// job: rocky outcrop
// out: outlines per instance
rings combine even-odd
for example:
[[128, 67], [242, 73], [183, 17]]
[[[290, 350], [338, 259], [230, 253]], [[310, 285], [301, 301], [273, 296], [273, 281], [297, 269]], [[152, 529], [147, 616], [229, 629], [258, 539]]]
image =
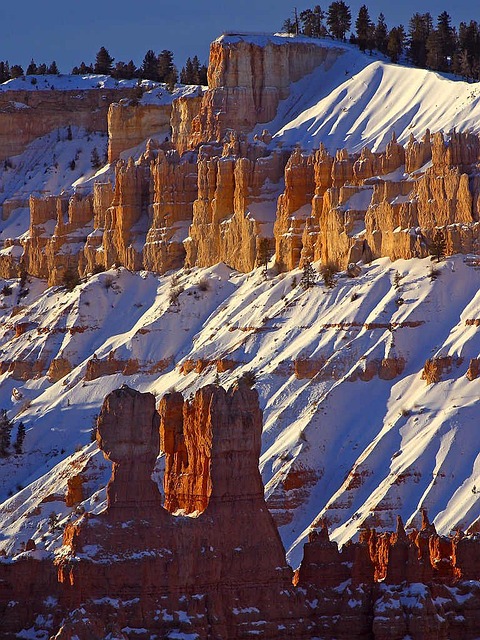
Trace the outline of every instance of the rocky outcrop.
[[208, 90], [203, 97], [199, 114], [193, 119], [190, 141], [191, 148], [205, 142], [215, 141], [220, 142], [229, 128], [241, 132], [248, 132], [257, 124], [271, 121], [275, 116], [279, 101], [287, 97], [290, 90], [290, 84], [310, 73], [321, 64], [327, 69], [345, 52], [341, 48], [325, 47], [301, 38], [279, 37], [267, 37], [265, 43], [260, 44], [253, 38], [239, 34], [226, 34], [211, 44], [208, 71]]
[[[271, 517], [265, 506], [258, 464], [262, 421], [256, 392], [240, 384], [228, 392], [217, 386], [205, 387], [196, 393], [193, 401], [185, 402], [179, 394], [171, 394], [162, 401], [159, 418], [152, 395], [139, 393], [125, 387], [107, 396], [98, 420], [97, 440], [106, 457], [113, 461], [113, 474], [107, 489], [108, 509], [97, 517], [87, 515], [65, 529], [64, 542], [68, 555], [59, 561], [59, 578], [71, 609], [80, 605], [89, 613], [84, 617], [104, 620], [103, 632], [118, 620], [118, 611], [107, 602], [119, 597], [125, 604], [125, 615], [131, 627], [140, 615], [149, 634], [174, 632], [173, 618], [154, 615], [159, 606], [167, 612], [184, 611], [184, 624], [177, 633], [189, 629], [201, 638], [238, 636], [240, 630], [262, 628], [267, 638], [288, 637], [293, 628], [298, 629], [298, 638], [307, 638], [306, 623], [297, 618], [298, 612], [309, 613], [306, 605], [287, 607], [287, 603], [294, 597], [290, 571], [285, 562], [284, 551]], [[165, 482], [168, 502], [173, 509], [184, 503], [194, 507], [196, 495], [208, 494], [204, 513], [196, 518], [173, 517], [160, 506], [160, 494], [150, 477], [159, 446], [159, 421], [162, 446], [166, 449], [167, 460]], [[261, 597], [255, 586], [262, 584]], [[135, 603], [140, 594], [141, 609]]]
[[286, 271], [303, 265], [304, 260], [321, 260], [342, 269], [351, 264], [386, 256], [393, 260], [428, 256], [437, 230], [441, 228], [447, 253], [478, 253], [480, 223], [477, 219], [480, 199], [480, 183], [473, 160], [477, 148], [471, 136], [452, 135], [452, 144], [442, 136], [434, 136], [435, 162], [429, 168], [401, 176], [401, 167], [416, 166], [429, 156], [430, 133], [419, 143], [411, 140], [405, 151], [393, 137], [382, 154], [364, 148], [360, 154], [350, 155], [343, 149], [333, 157], [323, 147], [308, 156], [298, 148], [291, 152], [267, 147], [272, 138], [266, 130], [249, 143], [246, 136], [232, 132], [225, 136], [222, 145], [203, 145], [197, 153], [187, 152], [181, 158], [176, 150], [161, 148], [152, 140], [138, 162], [120, 161], [116, 164], [115, 187], [98, 182], [90, 196], [30, 198], [31, 222], [28, 238], [9, 241], [12, 251], [4, 250], [0, 258], [0, 272], [7, 277], [17, 276], [23, 263], [30, 274], [49, 279], [49, 284], [60, 284], [69, 270], [84, 274], [118, 265], [137, 270], [142, 268], [161, 273], [178, 267], [209, 266], [222, 261], [244, 273], [267, 261], [275, 253], [277, 268]]
[[122, 152], [137, 146], [148, 138], [155, 137], [161, 142], [170, 139], [170, 120], [172, 108], [172, 104], [159, 105], [139, 104], [137, 100], [125, 99], [111, 104], [108, 111], [108, 132], [109, 136], [108, 153], [108, 162], [112, 163], [118, 160]]
[[188, 229], [193, 217], [193, 204], [197, 197], [197, 164], [194, 157], [190, 162], [188, 156], [181, 161], [176, 151], [164, 154], [161, 150], [151, 167], [151, 174], [154, 186], [153, 203], [153, 218], [147, 234], [143, 254], [143, 264], [146, 269], [161, 273], [182, 266], [185, 260], [185, 251], [183, 243], [188, 235]]
[[198, 160], [198, 197], [193, 206], [193, 219], [188, 238], [185, 243], [186, 253], [186, 265], [209, 266], [222, 261], [243, 272], [247, 272], [262, 262], [261, 257], [263, 240], [267, 243], [267, 253], [273, 255], [273, 224], [275, 220], [276, 201], [280, 188], [280, 183], [286, 159], [280, 151], [264, 156], [265, 150], [263, 144], [255, 143], [246, 149], [247, 157], [237, 158], [231, 155]]

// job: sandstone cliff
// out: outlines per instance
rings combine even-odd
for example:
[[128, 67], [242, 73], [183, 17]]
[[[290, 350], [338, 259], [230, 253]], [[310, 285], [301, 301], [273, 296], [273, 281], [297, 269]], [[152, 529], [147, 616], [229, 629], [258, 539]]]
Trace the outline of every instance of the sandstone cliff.
[[290, 84], [310, 73], [319, 65], [323, 65], [327, 70], [344, 51], [340, 48], [318, 46], [312, 41], [273, 36], [266, 38], [266, 42], [258, 42], [253, 38], [239, 34], [226, 34], [211, 44], [208, 71], [208, 90], [203, 98], [199, 114], [193, 120], [190, 141], [192, 148], [204, 142], [221, 141], [229, 128], [241, 132], [249, 132], [256, 124], [268, 122], [275, 116], [279, 101], [288, 96]]
[[127, 88], [117, 88], [115, 89], [96, 89], [76, 91], [9, 91], [0, 93], [0, 161], [23, 152], [27, 145], [35, 139], [61, 127], [72, 126], [82, 127], [88, 131], [98, 131], [107, 132], [107, 115], [110, 104], [123, 98], [134, 98], [135, 89]]

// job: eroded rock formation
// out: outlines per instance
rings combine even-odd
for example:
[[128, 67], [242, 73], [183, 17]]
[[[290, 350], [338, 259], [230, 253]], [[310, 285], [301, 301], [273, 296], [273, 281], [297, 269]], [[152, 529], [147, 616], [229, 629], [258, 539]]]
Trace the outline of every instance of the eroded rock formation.
[[[15, 637], [26, 628], [60, 639], [80, 639], [176, 637], [186, 634], [202, 639], [246, 637], [261, 630], [263, 638], [293, 638], [309, 640], [315, 637], [350, 639], [393, 637], [403, 639], [406, 629], [413, 640], [448, 637], [454, 640], [474, 640], [480, 615], [479, 535], [439, 537], [424, 511], [420, 530], [406, 531], [400, 518], [395, 533], [378, 533], [372, 529], [362, 529], [359, 540], [338, 549], [323, 520], [312, 528], [300, 567], [293, 576], [271, 515], [266, 508], [258, 466], [262, 422], [257, 393], [241, 381], [227, 392], [215, 384], [202, 388], [188, 401], [176, 392], [165, 395], [156, 411], [154, 396], [123, 387], [106, 396], [97, 424], [97, 443], [114, 466], [107, 490], [107, 509], [98, 515], [87, 513], [65, 527], [62, 550], [54, 558], [38, 556], [31, 544], [15, 559], [0, 558], [0, 610], [3, 638]], [[157, 486], [150, 477], [160, 447], [165, 452], [165, 509]], [[77, 474], [68, 484], [67, 497], [72, 506], [82, 499], [82, 476]], [[406, 600], [400, 611], [396, 603]]]

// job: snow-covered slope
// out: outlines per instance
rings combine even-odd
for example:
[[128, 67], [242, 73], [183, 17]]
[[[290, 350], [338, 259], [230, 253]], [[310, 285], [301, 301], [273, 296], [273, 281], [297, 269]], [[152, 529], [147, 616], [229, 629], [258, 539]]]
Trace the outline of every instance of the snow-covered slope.
[[[480, 318], [479, 272], [458, 256], [441, 264], [439, 277], [431, 280], [429, 259], [391, 263], [385, 259], [366, 267], [357, 279], [339, 275], [335, 289], [326, 289], [321, 283], [305, 291], [293, 284], [298, 272], [264, 278], [261, 270], [243, 276], [222, 265], [163, 277], [120, 270], [96, 275], [70, 293], [58, 288], [43, 292], [44, 287], [32, 281], [24, 309], [11, 318], [17, 291], [2, 298], [0, 348], [9, 361], [65, 357], [73, 366], [72, 372], [55, 384], [43, 376], [23, 382], [3, 374], [0, 380], [0, 404], [17, 423], [22, 420], [27, 428], [24, 454], [3, 460], [0, 470], [2, 500], [23, 486], [27, 488], [0, 506], [0, 529], [4, 530], [2, 546], [18, 550], [20, 541], [32, 536], [47, 547], [55, 536], [47, 531], [46, 520], [52, 510], [66, 518], [76, 510], [59, 501], [51, 505], [44, 494], [63, 494], [70, 473], [68, 456], [79, 450], [84, 466], [96, 449], [89, 442], [93, 417], [106, 393], [125, 382], [136, 389], [153, 391], [159, 397], [173, 386], [189, 395], [198, 387], [216, 379], [226, 387], [245, 371], [255, 369], [265, 424], [261, 465], [269, 505], [281, 525], [280, 530], [292, 563], [298, 564], [308, 527], [321, 514], [329, 521], [334, 539], [345, 543], [365, 523], [392, 528], [397, 512], [408, 522], [416, 521], [420, 508], [427, 507], [439, 530], [445, 532], [458, 525], [465, 529], [480, 517], [480, 506], [475, 492], [480, 462], [477, 436], [480, 382], [466, 379], [469, 360], [480, 355], [478, 327], [465, 321]], [[117, 360], [135, 359], [144, 364], [135, 375], [118, 374], [85, 381], [86, 365], [94, 353], [100, 361], [113, 352]], [[387, 358], [406, 361], [404, 371], [392, 381], [375, 376], [368, 382], [358, 378], [371, 362]], [[426, 359], [441, 355], [452, 356], [453, 367], [440, 382], [429, 385], [420, 377]], [[107, 473], [98, 473], [98, 462], [92, 462], [88, 509], [100, 500]], [[321, 363], [313, 379], [296, 379], [293, 365], [306, 356]], [[201, 359], [211, 364], [200, 374], [180, 372], [183, 361]], [[224, 357], [237, 362], [237, 369], [217, 375], [214, 362]], [[31, 324], [23, 334], [15, 338], [15, 326], [27, 319]], [[160, 360], [168, 363], [164, 372], [148, 373]], [[11, 517], [22, 506], [22, 513], [34, 513], [36, 519]], [[395, 285], [395, 270], [402, 276], [398, 289]], [[182, 290], [174, 303], [171, 289]], [[54, 478], [63, 478], [56, 488]]]
[[[456, 256], [440, 264], [438, 278], [430, 278], [430, 260], [378, 261], [364, 267], [358, 279], [340, 274], [333, 290], [318, 284], [305, 292], [298, 285], [300, 271], [265, 277], [261, 269], [244, 276], [221, 264], [213, 268], [185, 270], [162, 277], [119, 269], [93, 276], [69, 293], [32, 279], [24, 296], [18, 281], [0, 282], [0, 332], [0, 360], [18, 372], [34, 363], [45, 363], [39, 374], [13, 377], [11, 370], [0, 374], [0, 405], [14, 421], [13, 440], [20, 420], [28, 428], [23, 453], [0, 460], [0, 548], [15, 554], [30, 537], [37, 541], [38, 554], [59, 544], [59, 530], [47, 524], [53, 511], [61, 523], [85, 509], [101, 510], [109, 468], [90, 441], [93, 419], [107, 393], [125, 383], [137, 389], [155, 393], [158, 398], [173, 387], [188, 395], [213, 380], [227, 387], [244, 372], [253, 370], [265, 418], [261, 467], [269, 505], [276, 518], [292, 565], [298, 565], [309, 526], [319, 517], [327, 518], [334, 539], [344, 544], [364, 524], [392, 529], [397, 513], [408, 523], [417, 523], [420, 508], [426, 507], [440, 532], [480, 522], [478, 425], [480, 381], [465, 377], [470, 359], [480, 355], [480, 275], [473, 262]], [[331, 151], [344, 146], [356, 151], [366, 144], [384, 148], [394, 129], [401, 143], [430, 129], [480, 129], [480, 87], [419, 70], [392, 65], [343, 44], [345, 52], [330, 69], [319, 69], [294, 85], [269, 128], [276, 142], [313, 148], [323, 141]], [[90, 188], [95, 176], [89, 159], [95, 146], [102, 157], [107, 138], [73, 129], [71, 141], [62, 129], [32, 143], [0, 176], [0, 203], [10, 197], [25, 201], [30, 193], [56, 193]], [[103, 361], [110, 357], [121, 363], [137, 362], [134, 374], [117, 373], [88, 380], [87, 367], [93, 358]], [[70, 478], [81, 472], [87, 480], [85, 504], [68, 508], [63, 499]], [[439, 382], [429, 385], [420, 377], [426, 359], [450, 356], [451, 364]], [[28, 230], [28, 209], [17, 209], [9, 221], [1, 221], [1, 239], [20, 236]], [[68, 361], [73, 370], [57, 382], [50, 382], [45, 371], [53, 360]], [[142, 101], [159, 104], [171, 98], [158, 86]], [[235, 369], [217, 374], [216, 361], [224, 359], [235, 363]], [[381, 363], [398, 370], [392, 379], [378, 376]], [[113, 168], [103, 168], [99, 179], [113, 178]], [[195, 369], [188, 361], [201, 361], [201, 375]], [[160, 482], [162, 462], [159, 458], [156, 477]], [[306, 359], [311, 370], [301, 375]], [[186, 87], [186, 94], [202, 90]]]
[[390, 63], [375, 56], [360, 53], [356, 47], [329, 40], [317, 40], [321, 46], [343, 48], [344, 52], [328, 70], [322, 67], [293, 85], [290, 96], [281, 103], [276, 117], [272, 122], [258, 127], [258, 133], [266, 126], [274, 136], [274, 141], [292, 145], [299, 144], [308, 150], [319, 146], [322, 141], [331, 152], [344, 147], [357, 152], [366, 144], [376, 150], [384, 149], [394, 130], [400, 143], [406, 144], [411, 134], [421, 138], [428, 127], [432, 132], [443, 130], [447, 132], [455, 128], [459, 131], [480, 131], [480, 83], [470, 84], [452, 76], [445, 76], [435, 72]]

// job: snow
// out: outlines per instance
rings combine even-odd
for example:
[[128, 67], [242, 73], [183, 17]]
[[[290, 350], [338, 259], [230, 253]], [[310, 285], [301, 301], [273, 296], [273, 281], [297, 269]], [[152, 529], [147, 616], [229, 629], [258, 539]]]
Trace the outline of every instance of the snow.
[[168, 91], [165, 84], [161, 84], [160, 86], [144, 93], [140, 101], [140, 104], [145, 105], [156, 105], [158, 106], [171, 104], [175, 99], [182, 98], [189, 98], [202, 96], [206, 89], [206, 88], [199, 85], [176, 85], [172, 92]]
[[125, 80], [118, 80], [110, 76], [97, 74], [75, 75], [64, 74], [52, 75], [25, 75], [12, 79], [0, 84], [0, 92], [11, 91], [30, 91], [51, 90], [53, 89], [61, 91], [81, 91], [95, 89], [109, 89], [134, 88], [139, 84], [145, 89], [150, 89], [160, 84], [149, 80], [141, 80], [140, 83], [137, 79]]
[[276, 117], [270, 123], [258, 125], [254, 132], [259, 134], [266, 127], [274, 136], [273, 144], [281, 143], [292, 147], [299, 143], [305, 151], [317, 148], [322, 141], [332, 154], [341, 147], [356, 153], [367, 145], [375, 150], [383, 150], [394, 132], [400, 144], [406, 144], [411, 134], [418, 138], [422, 137], [427, 129], [448, 132], [455, 128], [459, 131], [480, 131], [480, 83], [473, 84], [431, 71], [398, 65], [361, 53], [352, 45], [321, 39], [316, 41], [317, 45], [336, 49], [341, 53], [330, 67], [320, 66], [307, 76], [292, 85], [290, 96], [281, 102]]

